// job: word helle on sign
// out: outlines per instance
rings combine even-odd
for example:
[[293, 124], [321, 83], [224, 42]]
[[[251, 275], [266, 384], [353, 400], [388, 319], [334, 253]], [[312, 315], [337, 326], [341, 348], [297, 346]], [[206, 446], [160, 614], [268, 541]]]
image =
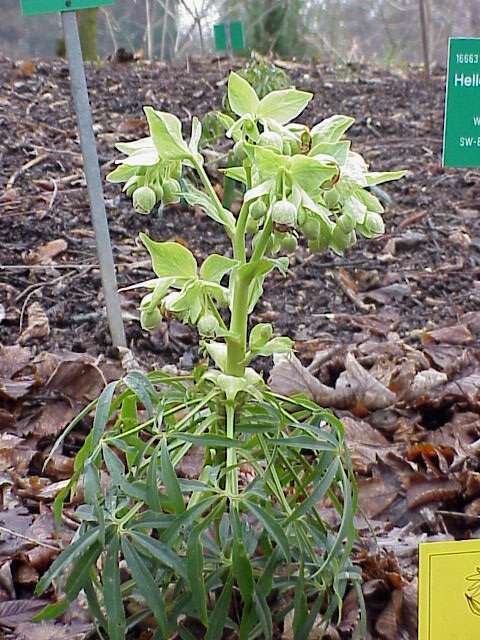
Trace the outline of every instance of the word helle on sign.
[[456, 73], [454, 80], [454, 85], [464, 87], [480, 87], [480, 73], [476, 73], [468, 75], [461, 73]]

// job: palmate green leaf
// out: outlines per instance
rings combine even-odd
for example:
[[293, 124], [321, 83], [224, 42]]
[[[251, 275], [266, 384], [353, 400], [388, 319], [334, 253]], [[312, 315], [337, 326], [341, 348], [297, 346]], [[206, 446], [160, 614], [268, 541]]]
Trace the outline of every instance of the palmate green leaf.
[[95, 413], [92, 434], [92, 447], [95, 448], [100, 441], [110, 416], [110, 411], [114, 393], [119, 381], [113, 381], [108, 384], [102, 392], [98, 400]]
[[370, 172], [366, 174], [366, 180], [368, 185], [371, 186], [381, 184], [385, 182], [398, 180], [402, 178], [406, 175], [407, 171], [405, 170], [398, 170], [400, 171], [386, 172]]
[[[316, 470], [314, 477], [312, 478], [313, 490], [307, 499], [300, 503], [287, 518], [286, 522], [289, 523], [297, 519], [312, 509], [323, 497], [327, 492], [334, 480], [338, 471], [340, 464], [340, 459], [336, 456], [334, 456], [326, 470], [323, 469], [323, 465], [321, 465]], [[324, 475], [319, 482], [319, 478], [324, 471]]]
[[146, 564], [126, 537], [122, 537], [122, 549], [127, 565], [139, 591], [145, 600], [146, 604], [152, 612], [159, 626], [162, 637], [167, 638], [168, 623], [163, 595], [156, 583]]
[[288, 353], [292, 351], [294, 347], [294, 341], [287, 337], [283, 336], [279, 336], [274, 338], [266, 343], [263, 347], [255, 350], [255, 355], [267, 357], [276, 354], [283, 354]]
[[49, 605], [33, 618], [33, 622], [38, 622], [57, 618], [63, 614], [77, 597], [87, 581], [90, 580], [90, 575], [102, 550], [101, 546], [97, 541], [83, 554], [79, 558], [72, 568], [70, 572], [64, 588], [65, 597], [55, 603]]
[[157, 471], [159, 447], [157, 447], [152, 454], [149, 462], [147, 474], [147, 487], [146, 489], [148, 506], [155, 512], [161, 512], [162, 510], [158, 485], [158, 476]]
[[307, 597], [305, 589], [304, 571], [305, 571], [304, 567], [303, 554], [302, 556], [299, 568], [299, 573], [296, 582], [294, 597], [294, 615], [292, 627], [295, 635], [300, 629], [306, 622], [308, 615], [308, 610]]
[[92, 505], [100, 528], [100, 540], [103, 546], [105, 542], [105, 511], [103, 507], [100, 503], [102, 492], [100, 481], [100, 475], [97, 466], [92, 462], [87, 462], [85, 467], [84, 482], [84, 494], [86, 503]]
[[315, 158], [310, 158], [306, 156], [296, 155], [291, 159], [290, 170], [295, 183], [309, 194], [319, 191], [322, 183], [333, 178], [338, 172], [338, 167], [335, 161], [322, 161]]
[[185, 511], [185, 506], [179, 482], [171, 461], [166, 442], [164, 439], [161, 446], [161, 473], [163, 482], [165, 486], [167, 495], [174, 509], [175, 513], [179, 514]]
[[231, 272], [239, 263], [238, 261], [218, 254], [210, 254], [205, 260], [201, 266], [200, 271], [200, 276], [202, 279], [219, 283], [225, 275]]
[[107, 175], [106, 178], [108, 182], [116, 184], [122, 183], [127, 181], [131, 178], [136, 175], [136, 168], [121, 164], [114, 170]]
[[252, 603], [248, 606], [244, 606], [242, 610], [242, 616], [239, 629], [239, 640], [249, 640], [251, 631], [254, 627], [258, 621], [258, 616], [256, 608]]
[[[232, 232], [235, 226], [235, 218], [231, 212], [227, 209], [223, 210], [224, 219], [220, 216], [217, 208], [209, 196], [202, 191], [198, 189], [188, 182], [184, 181], [184, 188], [181, 193], [182, 196], [190, 206], [198, 206], [212, 219], [216, 222], [224, 225]], [[229, 223], [225, 225], [225, 220]]]
[[209, 617], [207, 633], [205, 635], [204, 640], [221, 640], [227, 619], [231, 601], [233, 582], [233, 577], [230, 572], [225, 582], [225, 585], [220, 596], [217, 601], [213, 611]]
[[259, 119], [271, 119], [281, 124], [285, 124], [298, 116], [306, 107], [313, 97], [313, 94], [306, 92], [293, 89], [286, 89], [284, 90], [274, 91], [265, 96], [260, 102], [256, 111], [256, 114]]
[[346, 539], [347, 541], [342, 560], [344, 560], [348, 557], [354, 542], [355, 534], [354, 519], [355, 509], [352, 503], [352, 489], [351, 484], [343, 468], [344, 467], [340, 467], [340, 473], [342, 477], [343, 512], [340, 526], [336, 534], [334, 543], [330, 549], [320, 569], [320, 573], [329, 565], [332, 559]]
[[[311, 631], [320, 611], [322, 606], [324, 602], [324, 595], [323, 590], [317, 597], [311, 606], [310, 611], [307, 617], [299, 629], [297, 629], [295, 636], [295, 640], [309, 640]], [[326, 620], [328, 618], [325, 616]]]
[[199, 618], [206, 628], [208, 625], [207, 597], [203, 572], [204, 570], [204, 560], [203, 548], [201, 543], [198, 529], [194, 528], [188, 539], [187, 550], [187, 567], [189, 583], [192, 594], [192, 599], [198, 613]]
[[276, 569], [281, 560], [281, 552], [280, 547], [276, 547], [269, 555], [260, 577], [258, 580], [256, 588], [258, 593], [263, 595], [264, 597], [268, 597], [273, 588], [273, 577]]
[[263, 640], [272, 640], [273, 635], [272, 614], [271, 610], [267, 602], [265, 597], [260, 593], [257, 590], [254, 595], [254, 599], [255, 607], [263, 634], [262, 635]]
[[289, 448], [295, 448], [311, 450], [328, 451], [334, 452], [338, 451], [338, 443], [327, 437], [322, 438], [321, 435], [315, 438], [311, 438], [306, 436], [287, 436], [283, 438], [272, 438], [267, 441], [270, 443], [279, 446]]
[[65, 571], [68, 566], [76, 559], [93, 545], [98, 540], [100, 533], [100, 527], [95, 527], [82, 534], [78, 539], [67, 547], [55, 560], [50, 567], [47, 572], [43, 574], [36, 587], [35, 594], [40, 595], [45, 592], [55, 578]]
[[115, 143], [115, 148], [125, 154], [129, 156], [143, 149], [150, 149], [154, 148], [153, 139], [149, 136], [133, 141], [127, 142], [123, 142]]
[[277, 519], [263, 508], [249, 500], [245, 500], [243, 503], [245, 506], [257, 519], [265, 528], [269, 533], [273, 539], [280, 548], [287, 561], [290, 561], [290, 550], [288, 541], [282, 524], [279, 523]]
[[169, 546], [160, 540], [144, 534], [144, 533], [131, 530], [129, 533], [132, 541], [139, 550], [146, 554], [157, 563], [160, 563], [173, 570], [179, 576], [186, 580], [188, 576], [184, 558], [180, 556]]
[[[257, 168], [263, 182], [261, 188], [266, 193], [265, 189], [269, 187], [272, 183], [268, 180], [276, 177], [281, 170], [290, 167], [290, 158], [279, 154], [265, 147], [256, 146], [254, 150], [254, 155]], [[249, 200], [262, 194], [259, 186], [253, 196], [249, 194]]]
[[223, 436], [207, 435], [201, 435], [179, 432], [169, 432], [169, 436], [175, 437], [179, 440], [197, 445], [206, 448], [212, 447], [213, 448], [241, 448], [248, 446], [247, 443]]
[[153, 400], [158, 400], [158, 394], [150, 381], [146, 375], [140, 371], [130, 371], [123, 379], [124, 384], [138, 397], [144, 406], [148, 413], [149, 417], [153, 417], [154, 412]]
[[199, 518], [218, 500], [218, 496], [212, 496], [200, 501], [193, 506], [189, 508], [181, 514], [177, 516], [170, 526], [161, 535], [161, 540], [167, 544], [171, 544], [181, 529], [189, 526]]
[[108, 547], [105, 560], [103, 574], [103, 599], [105, 607], [109, 640], [125, 640], [126, 621], [121, 590], [121, 580], [118, 553], [119, 555], [119, 539], [117, 535], [113, 535]]
[[244, 167], [228, 167], [224, 169], [220, 169], [221, 173], [225, 176], [243, 184], [247, 185], [248, 181], [246, 172]]
[[[246, 203], [268, 194], [269, 194], [274, 190], [275, 184], [275, 179], [268, 179], [253, 187], [247, 191], [244, 196], [244, 202]], [[266, 170], [266, 174], [271, 174], [271, 169]]]
[[185, 279], [195, 278], [197, 274], [197, 263], [193, 255], [187, 248], [176, 242], [155, 242], [144, 233], [140, 233], [139, 237], [149, 252], [152, 260], [152, 267], [157, 276], [162, 277], [169, 277]]
[[240, 116], [247, 114], [254, 115], [260, 102], [256, 93], [252, 86], [243, 78], [238, 74], [234, 72], [231, 72], [228, 81], [228, 98], [229, 104], [233, 112]]
[[311, 131], [314, 145], [320, 142], [326, 142], [335, 143], [339, 141], [347, 130], [354, 124], [355, 119], [349, 116], [341, 115], [334, 115], [322, 121], [314, 126]]
[[193, 158], [192, 153], [183, 139], [181, 128], [181, 124], [178, 118], [172, 114], [163, 112], [159, 112], [148, 106], [144, 108], [153, 141], [156, 149], [160, 157], [165, 160], [183, 160]]
[[253, 575], [251, 563], [247, 555], [243, 541], [238, 534], [234, 538], [232, 550], [232, 569], [234, 577], [239, 589], [245, 606], [249, 608], [252, 603], [255, 591], [255, 583]]

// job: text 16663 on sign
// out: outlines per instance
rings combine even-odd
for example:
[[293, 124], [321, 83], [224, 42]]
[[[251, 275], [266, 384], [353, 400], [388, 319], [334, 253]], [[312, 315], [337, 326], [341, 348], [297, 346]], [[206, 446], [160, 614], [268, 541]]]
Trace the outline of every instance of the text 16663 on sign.
[[444, 144], [443, 163], [445, 167], [480, 167], [480, 38], [450, 38], [445, 114]]

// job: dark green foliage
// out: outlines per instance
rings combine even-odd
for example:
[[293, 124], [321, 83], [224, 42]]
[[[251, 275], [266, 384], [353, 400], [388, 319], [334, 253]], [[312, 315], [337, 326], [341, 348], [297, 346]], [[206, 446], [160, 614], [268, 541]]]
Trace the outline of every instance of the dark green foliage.
[[[280, 623], [286, 613], [280, 602], [295, 608], [295, 638], [306, 638], [321, 607], [332, 617], [339, 608], [347, 583], [361, 579], [349, 560], [355, 536], [353, 519], [357, 504], [352, 469], [345, 446], [342, 424], [331, 414], [303, 398], [285, 399], [264, 389], [262, 401], [249, 399], [242, 391], [235, 404], [236, 439], [225, 438], [225, 425], [218, 420], [219, 389], [196, 373], [190, 378], [172, 378], [156, 372], [148, 376], [135, 372], [116, 384], [109, 385], [98, 400], [92, 438], [87, 439], [77, 458], [76, 473], [68, 490], [74, 491], [79, 478], [84, 477], [86, 503], [76, 513], [83, 522], [74, 542], [60, 555], [40, 581], [37, 592], [42, 594], [54, 580], [64, 575], [63, 599], [45, 609], [38, 619], [59, 616], [84, 588], [99, 631], [112, 640], [124, 639], [126, 629], [151, 614], [157, 626], [157, 637], [166, 638], [176, 631], [184, 638], [197, 637], [198, 624], [203, 625], [205, 640], [221, 640], [225, 626], [236, 629], [240, 640], [258, 637], [271, 638], [273, 626]], [[254, 480], [240, 481], [237, 497], [225, 495], [224, 450], [234, 447], [238, 466], [248, 465]], [[193, 445], [204, 449], [205, 464], [197, 480], [183, 480], [176, 469], [181, 461], [187, 461]], [[338, 512], [341, 527], [332, 530], [320, 517], [319, 502], [328, 495]], [[126, 616], [126, 601], [140, 601], [142, 613], [131, 619]], [[110, 485], [101, 492], [98, 471], [102, 465], [109, 471]], [[142, 424], [136, 416], [144, 415], [147, 407], [149, 415]], [[123, 558], [130, 578], [119, 567]], [[179, 628], [180, 614], [186, 615]]]

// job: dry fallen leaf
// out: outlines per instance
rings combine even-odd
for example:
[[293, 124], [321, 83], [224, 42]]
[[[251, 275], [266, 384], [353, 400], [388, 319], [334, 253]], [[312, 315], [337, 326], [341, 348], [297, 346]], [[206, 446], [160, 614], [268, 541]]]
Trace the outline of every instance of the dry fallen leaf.
[[467, 345], [474, 342], [474, 337], [468, 328], [463, 324], [458, 324], [452, 326], [444, 327], [429, 331], [424, 332], [421, 338], [422, 344], [427, 345], [434, 343], [444, 343], [454, 345]]
[[48, 317], [39, 302], [34, 302], [27, 308], [28, 324], [25, 330], [23, 331], [18, 340], [20, 344], [24, 344], [34, 338], [42, 338], [48, 336], [50, 332], [50, 327]]
[[345, 362], [345, 371], [341, 373], [337, 380], [335, 389], [323, 384], [310, 373], [295, 356], [291, 355], [275, 358], [275, 363], [270, 375], [269, 383], [274, 391], [288, 396], [297, 393], [304, 393], [313, 399], [322, 406], [346, 409], [347, 408], [363, 408], [368, 411], [385, 408], [395, 403], [397, 396], [383, 385], [358, 363], [353, 354], [348, 353]]
[[25, 263], [29, 265], [50, 264], [55, 257], [62, 253], [68, 248], [68, 244], [64, 239], [60, 238], [51, 241], [41, 246], [30, 252], [25, 259]]

